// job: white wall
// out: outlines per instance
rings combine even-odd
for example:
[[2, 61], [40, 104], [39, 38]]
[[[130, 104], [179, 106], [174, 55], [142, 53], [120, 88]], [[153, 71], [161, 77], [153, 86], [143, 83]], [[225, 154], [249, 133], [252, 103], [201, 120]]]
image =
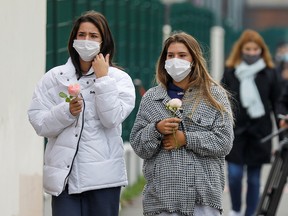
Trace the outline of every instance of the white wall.
[[46, 1], [42, 0], [14, 0], [10, 1], [1, 1], [0, 12], [1, 16], [0, 23], [1, 30], [0, 37], [0, 125], [0, 170], [1, 174], [0, 181], [1, 188], [0, 199], [0, 215], [7, 216], [43, 216], [42, 168], [43, 154], [43, 139], [36, 135], [27, 118], [27, 111], [35, 84], [45, 72], [46, 16]]

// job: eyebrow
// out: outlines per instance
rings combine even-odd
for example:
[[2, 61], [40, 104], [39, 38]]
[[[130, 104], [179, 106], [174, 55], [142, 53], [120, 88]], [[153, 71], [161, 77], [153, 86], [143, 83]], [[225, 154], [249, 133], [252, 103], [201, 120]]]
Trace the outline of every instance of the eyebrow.
[[[92, 34], [99, 35], [101, 34], [97, 32], [88, 32], [88, 34]], [[87, 33], [84, 31], [80, 31], [77, 33]]]
[[[187, 54], [189, 52], [184, 51], [182, 52], [176, 52], [178, 54]], [[169, 54], [173, 54], [174, 52], [166, 52]]]

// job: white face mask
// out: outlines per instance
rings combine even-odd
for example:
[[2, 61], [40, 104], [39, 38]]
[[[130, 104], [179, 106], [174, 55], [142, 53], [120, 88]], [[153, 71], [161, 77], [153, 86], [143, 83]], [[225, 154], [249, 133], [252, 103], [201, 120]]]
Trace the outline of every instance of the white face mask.
[[177, 82], [179, 82], [183, 80], [183, 79], [187, 77], [191, 70], [191, 62], [189, 62], [189, 61], [177, 58], [173, 58], [165, 61], [165, 68], [168, 74]]
[[100, 51], [100, 43], [95, 41], [87, 40], [75, 40], [74, 39], [73, 46], [78, 53], [82, 60], [87, 61], [91, 61]]

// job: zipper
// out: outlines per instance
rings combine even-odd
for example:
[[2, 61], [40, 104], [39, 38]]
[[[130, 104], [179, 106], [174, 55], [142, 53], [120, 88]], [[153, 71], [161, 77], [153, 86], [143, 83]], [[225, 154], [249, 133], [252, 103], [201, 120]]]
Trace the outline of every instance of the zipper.
[[[81, 93], [80, 94], [81, 96], [83, 100], [82, 99], [83, 103], [82, 119], [82, 124], [81, 129], [79, 135], [78, 141], [77, 143], [77, 147], [73, 158], [72, 161], [69, 172], [68, 173], [64, 180], [63, 190], [61, 191], [64, 191], [68, 180], [68, 178], [72, 170], [73, 165], [74, 163], [74, 161], [78, 152], [79, 146], [80, 141], [82, 133], [84, 126], [84, 116], [85, 106], [85, 102], [83, 97]], [[79, 116], [77, 119], [76, 126], [78, 123]]]

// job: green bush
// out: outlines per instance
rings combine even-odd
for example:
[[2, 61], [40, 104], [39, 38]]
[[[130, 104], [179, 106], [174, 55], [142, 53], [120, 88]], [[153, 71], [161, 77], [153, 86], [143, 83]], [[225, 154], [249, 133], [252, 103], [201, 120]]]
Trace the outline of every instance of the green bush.
[[120, 201], [122, 207], [124, 207], [130, 203], [132, 202], [132, 200], [140, 195], [141, 195], [142, 192], [145, 184], [146, 184], [146, 180], [145, 179], [143, 176], [140, 176], [136, 183], [133, 184], [133, 185], [125, 187], [121, 194]]

